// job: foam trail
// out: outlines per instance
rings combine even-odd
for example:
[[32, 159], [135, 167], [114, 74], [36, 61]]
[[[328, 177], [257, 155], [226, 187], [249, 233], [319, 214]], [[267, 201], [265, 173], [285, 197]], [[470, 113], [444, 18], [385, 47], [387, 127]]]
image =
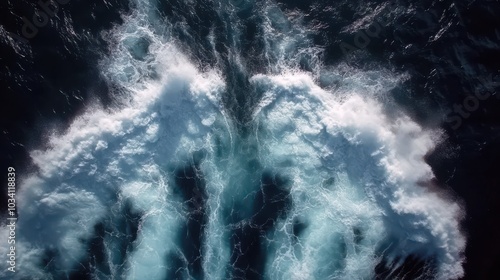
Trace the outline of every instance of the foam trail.
[[[156, 279], [165, 276], [165, 254], [176, 249], [175, 230], [183, 220], [182, 202], [173, 195], [173, 178], [169, 173], [169, 169], [186, 162], [193, 151], [212, 148], [208, 127], [227, 130], [216, 98], [225, 86], [215, 71], [200, 73], [168, 40], [168, 34], [161, 38], [149, 27], [149, 16], [140, 10], [128, 18], [128, 24], [117, 28], [111, 33], [120, 40], [117, 51], [103, 66], [108, 76], [128, 90], [132, 98], [125, 108], [112, 112], [92, 108], [78, 118], [64, 134], [51, 136], [48, 151], [32, 151], [33, 162], [39, 169], [39, 173], [24, 180], [19, 195], [19, 217], [18, 232], [23, 233], [18, 237], [19, 271], [16, 277], [73, 277], [89, 273], [98, 277], [109, 276], [134, 279], [146, 277]], [[97, 245], [104, 251], [101, 262], [92, 267], [82, 263], [90, 250], [95, 250]], [[122, 221], [127, 212], [137, 217], [131, 221]], [[124, 225], [132, 228], [131, 232], [120, 232]], [[148, 3], [140, 2], [147, 11]]]
[[[321, 62], [321, 49], [314, 46], [298, 12], [284, 12], [272, 1], [219, 1], [214, 4], [214, 26], [200, 39], [189, 25], [161, 15], [157, 1], [136, 0], [134, 12], [125, 16], [125, 22], [106, 33], [107, 39], [115, 43], [113, 54], [102, 61], [102, 72], [124, 90], [121, 108], [112, 110], [92, 108], [75, 120], [64, 134], [51, 136], [46, 150], [34, 150], [31, 155], [39, 172], [24, 176], [18, 196], [19, 219], [17, 248], [19, 257], [17, 278], [61, 279], [82, 277], [130, 279], [334, 279], [397, 278], [400, 273], [414, 273], [403, 268], [414, 259], [424, 272], [440, 280], [461, 278], [465, 240], [459, 224], [463, 214], [459, 204], [427, 187], [433, 178], [432, 170], [422, 158], [440, 141], [440, 131], [426, 130], [396, 109], [389, 114], [390, 91], [406, 77], [382, 69], [368, 72], [340, 65], [326, 67]], [[251, 25], [250, 19], [260, 23], [251, 36], [262, 45], [246, 45], [241, 39]], [[194, 62], [193, 56], [206, 47], [215, 63]], [[181, 40], [208, 40], [208, 48], [202, 44], [180, 50]], [[259, 48], [261, 57], [246, 56], [246, 52]], [[196, 15], [196, 7], [188, 5], [187, 15]], [[0, 247], [1, 255], [8, 248]]]
[[[280, 166], [279, 171], [293, 178], [292, 196], [296, 202], [292, 217], [300, 217], [303, 223], [310, 225], [304, 231], [297, 247], [304, 249], [298, 258], [292, 247], [279, 250], [272, 265], [275, 278], [294, 277], [305, 279], [320, 277], [369, 277], [376, 265], [383, 246], [390, 243], [390, 251], [385, 252], [391, 261], [414, 254], [425, 257], [436, 257], [439, 264], [438, 272], [439, 278], [456, 278], [463, 274], [461, 263], [465, 240], [459, 229], [458, 221], [462, 214], [459, 205], [442, 199], [439, 195], [422, 186], [421, 182], [429, 182], [433, 177], [430, 167], [423, 161], [423, 156], [435, 146], [435, 132], [424, 130], [404, 115], [395, 119], [386, 118], [381, 105], [365, 97], [368, 93], [358, 88], [341, 99], [315, 85], [310, 75], [297, 73], [277, 76], [258, 75], [252, 78], [253, 83], [266, 89], [266, 97], [262, 107], [257, 110], [256, 116], [264, 128], [260, 139], [267, 138], [265, 165]], [[339, 268], [315, 274], [313, 267], [332, 258], [331, 251], [337, 251], [339, 255], [333, 255]], [[280, 244], [293, 239], [290, 230], [294, 222], [291, 218], [283, 222]], [[337, 249], [324, 248], [324, 244], [337, 243]]]

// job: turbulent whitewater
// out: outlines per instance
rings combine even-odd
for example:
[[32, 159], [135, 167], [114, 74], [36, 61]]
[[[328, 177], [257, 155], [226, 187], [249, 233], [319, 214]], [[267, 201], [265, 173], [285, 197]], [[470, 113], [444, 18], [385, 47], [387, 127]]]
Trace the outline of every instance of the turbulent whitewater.
[[[375, 71], [362, 71], [346, 64], [326, 65], [322, 62], [321, 49], [313, 44], [298, 11], [287, 12], [271, 1], [258, 2], [222, 0], [214, 3], [217, 21], [207, 24], [206, 37], [196, 38], [186, 22], [159, 15], [160, 6], [156, 1], [136, 0], [132, 12], [124, 16], [125, 22], [102, 35], [112, 43], [113, 50], [101, 63], [102, 74], [124, 90], [115, 109], [89, 108], [62, 134], [54, 133], [44, 149], [32, 151], [31, 155], [38, 172], [22, 177], [18, 195], [19, 215], [16, 244], [18, 259], [16, 279], [398, 279], [456, 279], [463, 276], [465, 238], [459, 226], [464, 212], [458, 202], [434, 185], [432, 170], [423, 158], [443, 139], [439, 131], [426, 129], [398, 110], [389, 92], [407, 79], [406, 74], [394, 73], [381, 67]], [[246, 33], [243, 22], [250, 19], [259, 23], [254, 32], [262, 51], [249, 55], [250, 48], [241, 42]], [[3, 270], [2, 278], [10, 276]]]

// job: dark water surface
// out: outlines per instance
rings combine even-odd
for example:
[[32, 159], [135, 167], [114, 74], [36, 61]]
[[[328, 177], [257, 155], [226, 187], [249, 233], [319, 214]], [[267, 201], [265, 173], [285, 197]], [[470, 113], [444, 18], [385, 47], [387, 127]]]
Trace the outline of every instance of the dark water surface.
[[[30, 38], [23, 34], [24, 16], [33, 23], [33, 13], [41, 8], [35, 2], [7, 0], [0, 5], [1, 126], [1, 168], [15, 167], [18, 174], [18, 253], [25, 256], [16, 275], [2, 272], [1, 279], [66, 279], [120, 278], [141, 279], [338, 279], [368, 278], [375, 279], [497, 279], [500, 253], [498, 218], [500, 138], [499, 64], [500, 1], [336, 1], [138, 1], [68, 1]], [[399, 173], [384, 165], [395, 154]], [[430, 166], [434, 175], [412, 178]], [[356, 96], [373, 99], [382, 109], [361, 101]], [[337, 106], [337, 100], [352, 101], [352, 107]], [[353, 125], [347, 116], [357, 109]], [[6, 213], [7, 203], [0, 203], [2, 213]], [[4, 190], [0, 200], [8, 201]], [[408, 131], [410, 137], [398, 137]]]

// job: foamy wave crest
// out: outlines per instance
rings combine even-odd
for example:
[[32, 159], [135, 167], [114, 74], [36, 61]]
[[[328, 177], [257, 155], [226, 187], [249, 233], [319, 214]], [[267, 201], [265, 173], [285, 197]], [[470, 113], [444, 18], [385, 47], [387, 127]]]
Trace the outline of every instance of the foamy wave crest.
[[[444, 192], [432, 187], [434, 174], [424, 158], [441, 139], [439, 131], [425, 129], [387, 103], [389, 92], [405, 77], [382, 71], [365, 72], [340, 65], [327, 67], [321, 64], [321, 49], [312, 46], [307, 30], [301, 26], [301, 14], [287, 15], [269, 1], [258, 5], [250, 1], [219, 1], [221, 21], [229, 20], [232, 41], [227, 55], [217, 55], [215, 66], [202, 68], [187, 57], [189, 50], [179, 49], [179, 39], [171, 33], [172, 23], [158, 14], [156, 2], [137, 0], [135, 10], [104, 36], [114, 44], [112, 54], [102, 61], [102, 73], [124, 90], [119, 109], [90, 108], [73, 122], [66, 132], [51, 136], [46, 150], [34, 150], [31, 155], [38, 172], [23, 176], [18, 195], [19, 218], [16, 244], [19, 268], [14, 278], [58, 279], [84, 277], [98, 279], [361, 279], [369, 278], [395, 279], [416, 269], [421, 278], [455, 279], [463, 276], [465, 239], [460, 230], [462, 207]], [[251, 10], [258, 14], [263, 25], [259, 30], [267, 62], [260, 73], [247, 78], [247, 61], [236, 40], [242, 33], [242, 26], [230, 23]], [[297, 70], [304, 60], [308, 63], [309, 73]], [[208, 36], [212, 43], [216, 35], [209, 31]], [[8, 247], [0, 247], [0, 254], [6, 254]]]
[[[283, 224], [280, 233], [283, 239], [277, 242], [276, 258], [268, 265], [273, 268], [272, 278], [281, 279], [288, 277], [302, 279], [371, 277], [382, 255], [387, 255], [387, 262], [401, 265], [403, 260], [412, 255], [423, 257], [436, 258], [438, 279], [454, 279], [463, 275], [462, 263], [465, 239], [460, 230], [459, 220], [464, 216], [459, 204], [428, 188], [433, 178], [432, 169], [424, 162], [424, 156], [431, 151], [439, 139], [440, 132], [425, 130], [404, 115], [394, 118], [387, 118], [381, 104], [366, 97], [372, 95], [367, 88], [346, 86], [343, 95], [335, 95], [316, 86], [309, 75], [297, 73], [275, 76], [256, 75], [252, 78], [252, 82], [266, 91], [262, 106], [254, 113], [262, 127], [259, 138], [265, 147], [265, 164], [292, 178], [291, 192], [294, 203], [293, 213]], [[297, 245], [287, 247], [285, 240], [292, 240], [289, 229], [293, 227], [295, 217], [300, 217], [301, 223], [310, 224], [304, 231]]]

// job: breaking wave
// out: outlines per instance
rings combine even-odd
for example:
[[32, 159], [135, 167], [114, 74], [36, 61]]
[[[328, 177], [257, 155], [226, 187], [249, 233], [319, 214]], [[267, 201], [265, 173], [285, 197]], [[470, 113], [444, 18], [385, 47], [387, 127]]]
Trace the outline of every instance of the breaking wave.
[[[101, 61], [102, 73], [124, 90], [118, 108], [108, 110], [94, 106], [77, 118], [65, 132], [51, 136], [46, 150], [35, 150], [30, 154], [39, 171], [23, 177], [18, 195], [17, 279], [53, 279], [85, 277], [99, 279], [402, 279], [409, 277], [424, 279], [455, 279], [463, 276], [465, 238], [459, 227], [463, 214], [460, 205], [444, 192], [433, 188], [433, 172], [423, 158], [441, 141], [441, 132], [424, 128], [396, 108], [389, 93], [407, 77], [383, 69], [363, 71], [344, 64], [326, 66], [322, 62], [321, 50], [309, 40], [310, 31], [301, 24], [301, 12], [283, 10], [274, 2], [222, 1], [214, 2], [214, 23], [203, 32], [194, 32], [188, 17], [181, 20], [162, 12], [162, 6], [155, 1], [135, 0], [133, 12], [125, 16], [124, 24], [113, 28], [104, 35], [113, 45], [113, 53]], [[249, 20], [254, 21], [251, 39], [260, 42], [257, 47], [240, 38], [248, 36]], [[186, 5], [187, 13], [197, 18], [198, 4]]]

